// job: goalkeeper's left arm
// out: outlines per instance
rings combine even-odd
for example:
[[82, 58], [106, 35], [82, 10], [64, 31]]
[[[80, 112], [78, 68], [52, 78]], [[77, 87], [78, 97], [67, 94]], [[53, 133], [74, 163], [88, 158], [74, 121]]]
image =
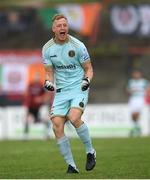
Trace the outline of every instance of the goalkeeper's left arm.
[[82, 66], [84, 70], [84, 77], [82, 81], [81, 87], [82, 91], [84, 91], [88, 89], [90, 85], [90, 83], [93, 77], [93, 68], [91, 62], [92, 61], [88, 61], [84, 63], [82, 63]]

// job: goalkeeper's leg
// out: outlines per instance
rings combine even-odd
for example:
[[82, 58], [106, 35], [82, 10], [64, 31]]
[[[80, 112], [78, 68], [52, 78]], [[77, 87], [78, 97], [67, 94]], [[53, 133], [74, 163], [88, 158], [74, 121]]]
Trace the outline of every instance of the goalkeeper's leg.
[[64, 131], [64, 126], [66, 119], [63, 117], [53, 117], [52, 120], [53, 124], [53, 128], [57, 141], [58, 147], [59, 145], [60, 152], [62, 155], [64, 159], [68, 165], [68, 169], [67, 172], [70, 173], [78, 173], [78, 169], [77, 171], [76, 167], [73, 157], [71, 150], [69, 139], [65, 136]]
[[86, 151], [87, 155], [86, 170], [91, 170], [95, 167], [96, 163], [96, 152], [93, 147], [92, 142], [90, 137], [88, 128], [85, 123], [81, 120], [82, 111], [80, 109], [76, 108], [72, 108], [69, 113], [69, 118], [72, 124], [73, 124], [76, 129], [76, 131], [81, 140], [85, 146]]

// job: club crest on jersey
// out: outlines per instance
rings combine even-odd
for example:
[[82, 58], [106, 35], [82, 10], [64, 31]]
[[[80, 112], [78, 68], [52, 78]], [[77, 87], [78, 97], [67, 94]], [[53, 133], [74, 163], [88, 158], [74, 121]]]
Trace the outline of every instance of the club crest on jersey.
[[68, 53], [68, 54], [70, 57], [74, 57], [75, 55], [75, 51], [74, 50], [70, 50]]
[[82, 102], [80, 102], [79, 105], [82, 109], [84, 107], [84, 103]]

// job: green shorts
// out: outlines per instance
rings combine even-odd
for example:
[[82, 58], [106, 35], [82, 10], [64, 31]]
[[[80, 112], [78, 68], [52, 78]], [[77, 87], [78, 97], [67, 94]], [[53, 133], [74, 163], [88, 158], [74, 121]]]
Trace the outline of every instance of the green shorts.
[[87, 104], [88, 100], [88, 98], [89, 90], [85, 91], [82, 91], [81, 88], [76, 88], [72, 90], [62, 91], [56, 92], [53, 103], [51, 110], [51, 114], [50, 112], [51, 117], [58, 116], [67, 116], [68, 113], [71, 108], [78, 108], [82, 110], [80, 111], [84, 111], [85, 108]]

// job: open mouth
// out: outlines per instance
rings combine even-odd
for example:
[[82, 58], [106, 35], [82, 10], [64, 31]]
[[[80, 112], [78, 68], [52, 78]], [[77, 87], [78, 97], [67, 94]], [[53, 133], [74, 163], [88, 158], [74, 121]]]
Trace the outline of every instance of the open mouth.
[[60, 33], [61, 36], [65, 36], [66, 32], [63, 31], [61, 32]]

